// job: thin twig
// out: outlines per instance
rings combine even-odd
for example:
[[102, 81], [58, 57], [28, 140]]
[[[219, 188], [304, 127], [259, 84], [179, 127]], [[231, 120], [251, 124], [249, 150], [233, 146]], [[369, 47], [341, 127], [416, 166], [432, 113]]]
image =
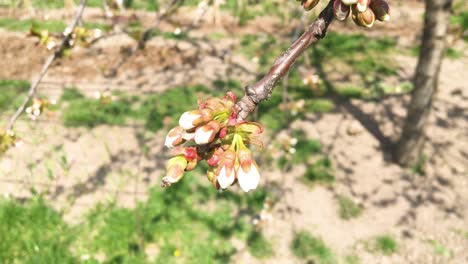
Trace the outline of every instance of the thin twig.
[[81, 0], [80, 5], [77, 12], [75, 17], [71, 23], [68, 28], [69, 30], [60, 44], [55, 50], [54, 53], [49, 56], [44, 64], [38, 77], [33, 82], [31, 85], [27, 96], [22, 103], [15, 113], [10, 119], [8, 124], [6, 127], [7, 131], [12, 129], [16, 120], [17, 120], [24, 110], [26, 106], [30, 101], [35, 94], [37, 90], [38, 85], [47, 72], [53, 61], [61, 56], [63, 49], [69, 42], [72, 36], [72, 33], [80, 20], [87, 1], [85, 0]]
[[332, 21], [334, 16], [333, 11], [333, 0], [331, 0], [325, 9], [321, 12], [317, 18], [308, 28], [276, 61], [268, 73], [259, 81], [253, 85], [248, 85], [245, 89], [245, 94], [241, 100], [235, 105], [238, 112], [237, 116], [238, 120], [244, 120], [250, 113], [254, 111], [260, 102], [268, 99], [277, 83], [285, 76], [296, 60], [311, 44], [317, 42], [325, 36], [329, 25]]

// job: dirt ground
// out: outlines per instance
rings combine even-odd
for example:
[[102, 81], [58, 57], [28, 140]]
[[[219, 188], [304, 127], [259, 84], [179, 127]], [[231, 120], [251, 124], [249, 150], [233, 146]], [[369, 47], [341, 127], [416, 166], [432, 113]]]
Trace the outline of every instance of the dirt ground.
[[[306, 229], [320, 236], [338, 255], [358, 254], [362, 263], [468, 263], [468, 239], [456, 230], [468, 230], [468, 89], [465, 75], [468, 71], [468, 54], [465, 43], [465, 55], [457, 60], [447, 59], [442, 64], [439, 89], [427, 130], [426, 152], [428, 157], [425, 176], [418, 176], [392, 163], [386, 151], [386, 143], [397, 138], [405, 114], [406, 96], [390, 97], [377, 103], [355, 100], [338, 106], [338, 112], [319, 115], [309, 114], [306, 119], [294, 123], [293, 127], [304, 127], [311, 137], [320, 140], [334, 164], [337, 181], [333, 186], [317, 186], [311, 189], [297, 179], [306, 168], [299, 166], [284, 175], [275, 170], [266, 169], [261, 184], [285, 179], [283, 187], [289, 190], [275, 207], [272, 221], [266, 225], [264, 232], [275, 244], [275, 258], [263, 261], [253, 258], [248, 252], [240, 251], [234, 259], [236, 263], [303, 263], [292, 255], [289, 246], [295, 230]], [[117, 199], [120, 205], [132, 207], [136, 200], [145, 200], [147, 186], [159, 184], [167, 156], [163, 148], [164, 130], [150, 136], [139, 124], [123, 127], [100, 126], [90, 130], [65, 128], [60, 122], [20, 122], [16, 128], [24, 137], [25, 145], [11, 150], [0, 162], [0, 193], [6, 196], [27, 197], [31, 186], [50, 191], [50, 199], [55, 206], [65, 211], [66, 220], [77, 223], [83, 213], [99, 201]], [[230, 74], [245, 85], [255, 80], [257, 65], [249, 59], [230, 51], [238, 42], [238, 34], [262, 32], [282, 35], [291, 29], [279, 29], [280, 25], [273, 17], [261, 17], [252, 21], [244, 28], [229, 27], [230, 20], [226, 18], [224, 27], [215, 29], [209, 21], [190, 33], [196, 36], [217, 32], [228, 32], [228, 37], [218, 40], [207, 40], [196, 45], [187, 41], [176, 41], [157, 37], [148, 42], [148, 48], [132, 57], [119, 69], [115, 77], [105, 77], [104, 72], [120, 58], [119, 51], [122, 46], [134, 44], [132, 39], [124, 35], [118, 35], [101, 41], [90, 49], [76, 49], [70, 59], [65, 59], [54, 65], [39, 88], [40, 94], [58, 98], [62, 87], [74, 86], [88, 95], [104, 88], [127, 91], [138, 94], [157, 92], [182, 84], [211, 83]], [[39, 70], [48, 52], [35, 46], [35, 41], [19, 33], [2, 31], [0, 39], [0, 60], [0, 79], [31, 79]], [[423, 9], [422, 3], [412, 1], [404, 5], [396, 5], [391, 23], [377, 26], [379, 30], [361, 32], [371, 37], [385, 35], [396, 39], [399, 47], [409, 47], [418, 41]], [[393, 234], [401, 245], [398, 252], [390, 256], [376, 255], [363, 250], [364, 241], [381, 234]], [[346, 221], [338, 216], [337, 195], [346, 195], [365, 208], [364, 213], [358, 218]], [[410, 80], [416, 64], [416, 57], [400, 55], [393, 59], [400, 65], [399, 78]], [[438, 241], [452, 252], [451, 259], [435, 254], [430, 240]], [[346, 25], [334, 24], [329, 31], [359, 30]], [[48, 166], [58, 173], [55, 179], [46, 179]], [[145, 140], [150, 152], [143, 156], [140, 140]], [[66, 156], [67, 162], [65, 167], [50, 161], [59, 159]], [[90, 9], [85, 12], [85, 18], [93, 19], [96, 10]], [[174, 26], [165, 22], [162, 29], [173, 30]], [[187, 22], [193, 14], [185, 14]]]

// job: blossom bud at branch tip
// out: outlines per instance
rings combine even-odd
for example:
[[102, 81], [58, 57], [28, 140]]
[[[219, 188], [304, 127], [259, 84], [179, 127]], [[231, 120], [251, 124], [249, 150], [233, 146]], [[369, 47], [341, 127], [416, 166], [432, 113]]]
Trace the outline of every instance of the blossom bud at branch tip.
[[228, 187], [233, 184], [236, 178], [236, 173], [234, 167], [235, 160], [236, 156], [235, 152], [232, 150], [227, 150], [224, 155], [222, 164], [221, 165], [218, 169], [217, 174], [217, 180], [219, 184], [222, 189], [226, 189]]
[[343, 0], [335, 0], [333, 8], [334, 8], [334, 12], [336, 19], [341, 21], [346, 19], [349, 16], [350, 12], [350, 7], [343, 4], [342, 1]]
[[342, 3], [345, 5], [349, 6], [357, 3], [359, 1], [357, 0], [342, 0]]
[[197, 110], [193, 110], [195, 111], [188, 111], [183, 113], [179, 120], [179, 125], [184, 129], [188, 130], [193, 128], [196, 127], [196, 124], [195, 124], [201, 116], [200, 112]]
[[179, 181], [183, 176], [188, 163], [186, 159], [182, 156], [178, 156], [171, 158], [168, 162], [167, 169], [167, 173], [165, 177], [163, 177], [161, 185], [163, 187], [167, 187], [171, 185], [171, 184]]
[[361, 12], [361, 13], [366, 11], [368, 8], [370, 0], [358, 0], [356, 6], [357, 11]]
[[201, 127], [197, 128], [196, 132], [195, 133], [195, 139], [196, 144], [201, 145], [206, 144], [212, 142], [215, 136], [218, 132], [220, 130], [221, 126], [218, 122], [214, 121], [212, 121], [207, 124]]
[[183, 140], [183, 135], [184, 131], [182, 127], [178, 126], [173, 128], [168, 132], [168, 133], [165, 140], [165, 146], [169, 148], [172, 148], [179, 145], [183, 143], [184, 139]]
[[241, 189], [245, 192], [256, 189], [259, 183], [260, 179], [260, 174], [258, 170], [256, 163], [252, 158], [251, 153], [248, 149], [244, 149], [239, 151], [238, 158], [239, 156], [240, 165], [237, 171], [237, 178]]

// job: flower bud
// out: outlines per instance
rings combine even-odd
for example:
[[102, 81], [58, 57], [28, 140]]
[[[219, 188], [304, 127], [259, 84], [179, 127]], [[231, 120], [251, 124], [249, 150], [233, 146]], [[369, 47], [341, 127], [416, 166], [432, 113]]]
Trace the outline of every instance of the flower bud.
[[182, 134], [182, 138], [185, 140], [190, 141], [194, 140], [195, 136], [195, 132], [194, 131], [192, 132], [184, 131]]
[[217, 170], [216, 175], [217, 181], [222, 189], [226, 189], [228, 187], [233, 184], [236, 178], [236, 174], [234, 166], [235, 164], [236, 154], [234, 150], [228, 149], [224, 154], [223, 160]]
[[357, 3], [359, 1], [357, 0], [342, 0], [342, 3], [345, 5], [349, 6]]
[[182, 127], [178, 126], [173, 128], [168, 132], [168, 133], [165, 140], [165, 146], [169, 148], [172, 148], [179, 145], [183, 143], [184, 139], [183, 138], [184, 129]]
[[208, 165], [212, 167], [218, 166], [220, 160], [224, 153], [224, 151], [221, 147], [217, 147], [214, 151], [213, 153], [207, 160]]
[[200, 145], [207, 144], [213, 141], [215, 137], [215, 136], [219, 131], [221, 128], [221, 124], [220, 124], [216, 121], [211, 121], [205, 125], [198, 128], [195, 132], [195, 136], [194, 141], [195, 139], [196, 144]]
[[320, 1], [321, 0], [303, 0], [302, 3], [303, 8], [307, 11], [308, 11], [314, 8]]
[[372, 0], [369, 7], [371, 8], [374, 13], [377, 20], [382, 21], [386, 21], [390, 20], [390, 9], [388, 3], [384, 0]]
[[367, 10], [371, 0], [358, 0], [356, 4], [356, 10], [361, 13], [366, 11]]
[[171, 184], [179, 181], [183, 176], [188, 163], [186, 159], [182, 156], [177, 156], [172, 158], [168, 161], [167, 168], [167, 173], [165, 177], [163, 177], [161, 185], [163, 187], [167, 187], [171, 185]]
[[353, 10], [352, 11], [353, 13], [352, 18], [356, 25], [364, 27], [368, 27], [368, 28], [372, 27], [375, 21], [375, 16], [371, 9], [369, 8], [364, 12], [360, 13], [360, 12], [355, 11], [357, 7], [353, 6]]
[[341, 21], [346, 19], [349, 16], [350, 12], [350, 7], [343, 4], [342, 1], [343, 0], [335, 0], [333, 6], [334, 12], [336, 19]]
[[201, 160], [201, 157], [199, 156], [195, 147], [177, 147], [177, 148], [171, 150], [171, 155], [176, 156], [183, 156], [188, 162], [195, 160]]
[[202, 116], [199, 110], [194, 110], [192, 111], [188, 111], [183, 113], [179, 120], [179, 124], [182, 128], [187, 130], [191, 129], [195, 127], [202, 121], [201, 118]]
[[256, 189], [258, 185], [260, 180], [260, 176], [256, 162], [252, 158], [251, 152], [247, 149], [241, 149], [238, 154], [240, 165], [237, 171], [237, 178], [241, 189], [245, 192]]

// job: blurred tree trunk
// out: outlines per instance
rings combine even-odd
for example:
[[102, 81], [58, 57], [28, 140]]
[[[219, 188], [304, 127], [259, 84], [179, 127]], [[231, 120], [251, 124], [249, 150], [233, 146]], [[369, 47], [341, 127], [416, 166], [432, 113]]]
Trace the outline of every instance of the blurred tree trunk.
[[418, 63], [413, 81], [414, 88], [408, 110], [407, 116], [399, 142], [397, 144], [395, 152], [395, 160], [400, 164], [404, 166], [413, 166], [420, 160], [424, 143], [424, 134], [425, 128], [432, 105], [433, 98], [437, 90], [440, 68], [445, 49], [445, 38], [449, 22], [449, 16], [452, 4], [452, 0], [426, 0], [424, 25], [422, 41]]

